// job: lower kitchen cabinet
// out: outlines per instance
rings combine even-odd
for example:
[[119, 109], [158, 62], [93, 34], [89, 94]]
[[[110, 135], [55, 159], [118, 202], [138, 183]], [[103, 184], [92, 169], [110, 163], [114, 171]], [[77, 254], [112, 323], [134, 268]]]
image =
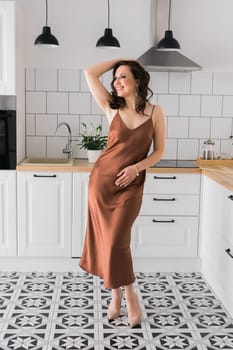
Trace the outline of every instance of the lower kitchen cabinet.
[[[133, 226], [131, 244], [133, 256], [137, 258], [198, 258], [199, 220], [200, 174], [163, 174], [157, 175], [148, 173], [146, 179], [142, 205], [140, 213]], [[72, 245], [72, 256], [77, 257], [81, 256], [87, 218], [87, 201], [89, 173], [73, 173], [73, 222]]]
[[199, 211], [200, 189], [200, 174], [188, 173], [171, 173], [157, 174], [148, 173], [146, 180], [144, 190], [142, 206], [138, 217], [133, 225], [132, 240], [132, 249], [134, 257], [145, 258], [198, 258], [199, 234]]
[[72, 234], [72, 257], [80, 257], [82, 252], [82, 248], [85, 236], [86, 225], [87, 217], [87, 207], [88, 191], [89, 173], [85, 172], [81, 172], [79, 173], [73, 173], [73, 225]]
[[71, 257], [71, 238], [72, 216], [72, 172], [41, 172], [20, 171], [17, 173], [18, 203], [18, 256], [28, 256]]
[[133, 256], [143, 258], [149, 257], [164, 258], [175, 258], [196, 257], [197, 255], [198, 239], [198, 217], [189, 217], [181, 216], [173, 217], [143, 216], [139, 216], [136, 220], [134, 224], [132, 244]]
[[16, 171], [12, 170], [6, 171], [1, 169], [0, 174], [0, 256], [15, 256], [17, 253], [17, 241], [16, 218]]
[[202, 271], [207, 280], [230, 312], [233, 317], [233, 243], [233, 193], [206, 176], [203, 176], [203, 186], [201, 206], [201, 250], [200, 254], [202, 262]]

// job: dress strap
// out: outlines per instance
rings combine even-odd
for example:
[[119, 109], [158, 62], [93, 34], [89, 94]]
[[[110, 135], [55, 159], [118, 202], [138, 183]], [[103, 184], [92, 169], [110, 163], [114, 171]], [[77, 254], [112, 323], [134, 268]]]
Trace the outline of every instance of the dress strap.
[[155, 106], [156, 105], [153, 105], [150, 117], [152, 117]]

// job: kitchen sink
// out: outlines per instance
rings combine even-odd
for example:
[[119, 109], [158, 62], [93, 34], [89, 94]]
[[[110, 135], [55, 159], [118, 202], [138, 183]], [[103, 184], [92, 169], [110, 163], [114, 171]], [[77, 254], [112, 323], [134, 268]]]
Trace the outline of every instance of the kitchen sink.
[[73, 159], [63, 158], [26, 158], [22, 163], [22, 165], [32, 165], [49, 166], [72, 166], [73, 164]]

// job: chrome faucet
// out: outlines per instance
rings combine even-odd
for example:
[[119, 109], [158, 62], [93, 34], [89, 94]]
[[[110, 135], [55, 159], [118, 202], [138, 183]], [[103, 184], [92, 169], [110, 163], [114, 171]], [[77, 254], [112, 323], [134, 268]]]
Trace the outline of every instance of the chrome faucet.
[[65, 147], [62, 151], [63, 153], [68, 155], [68, 159], [72, 159], [72, 151], [73, 153], [72, 146], [72, 136], [71, 129], [68, 123], [64, 122], [60, 122], [62, 123], [59, 123], [56, 129], [55, 135], [56, 134], [57, 136], [58, 132], [58, 129], [62, 126], [66, 126], [68, 130], [69, 135], [68, 136], [68, 142]]

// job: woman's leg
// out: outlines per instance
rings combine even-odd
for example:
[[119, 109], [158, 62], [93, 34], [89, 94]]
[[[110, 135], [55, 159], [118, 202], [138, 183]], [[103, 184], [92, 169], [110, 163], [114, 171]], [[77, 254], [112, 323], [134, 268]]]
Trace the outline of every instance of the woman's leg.
[[109, 305], [107, 315], [108, 313], [108, 318], [109, 320], [113, 320], [119, 316], [120, 315], [120, 311], [122, 298], [122, 292], [121, 288], [111, 289], [112, 293], [112, 297], [111, 301]]
[[128, 312], [128, 318], [130, 326], [133, 327], [140, 323], [141, 321], [142, 313], [141, 315], [141, 310], [137, 295], [132, 284], [125, 286], [125, 293], [126, 301]]

